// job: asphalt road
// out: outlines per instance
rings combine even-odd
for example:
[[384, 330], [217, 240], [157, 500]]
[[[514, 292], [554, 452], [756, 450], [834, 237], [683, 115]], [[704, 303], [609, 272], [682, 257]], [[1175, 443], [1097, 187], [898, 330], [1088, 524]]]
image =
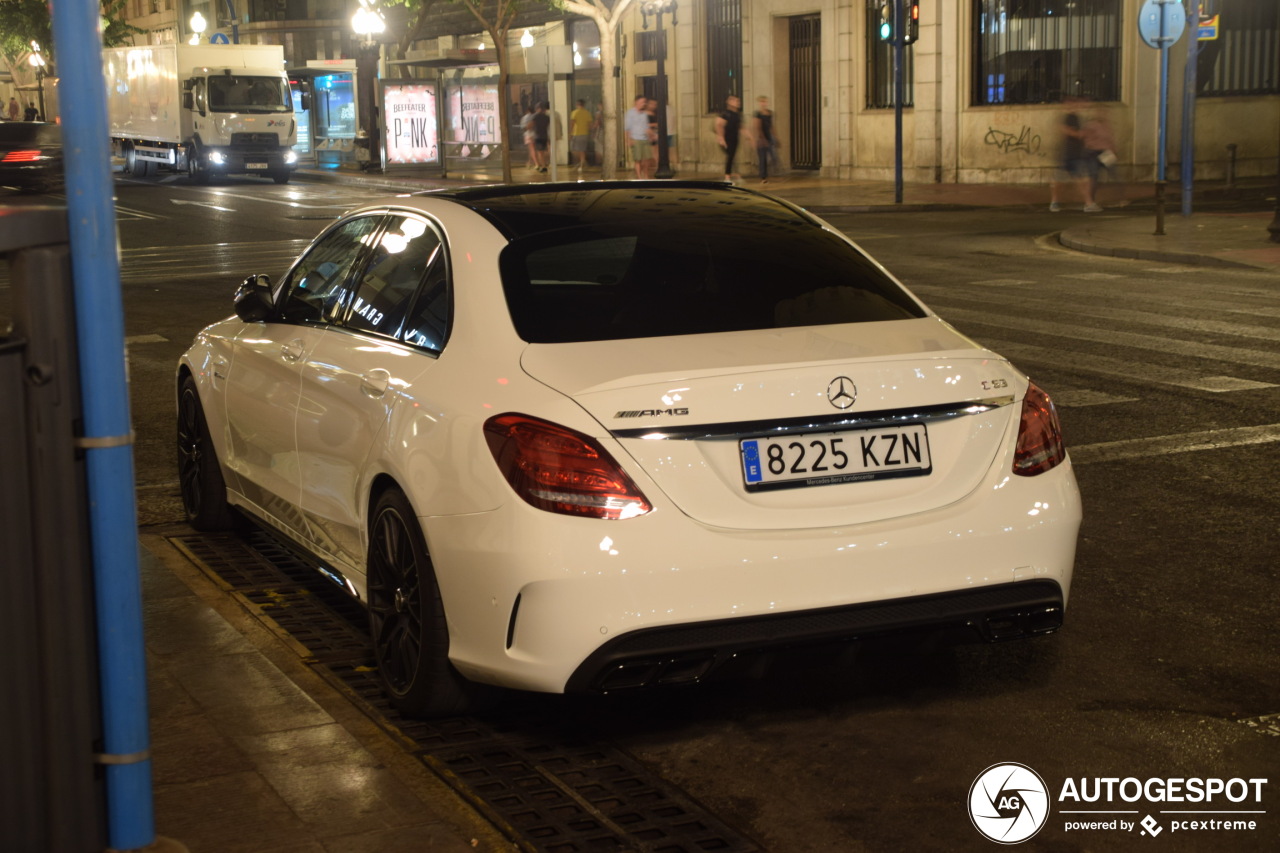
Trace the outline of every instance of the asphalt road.
[[[990, 850], [965, 810], [972, 782], [987, 766], [1017, 761], [1039, 772], [1055, 797], [1069, 778], [1269, 778], [1260, 803], [1081, 802], [1076, 809], [1111, 813], [1068, 815], [1062, 802], [1028, 850], [1273, 850], [1280, 835], [1280, 740], [1274, 715], [1280, 714], [1275, 548], [1280, 499], [1273, 479], [1280, 466], [1280, 296], [1272, 277], [1244, 270], [1210, 270], [1088, 256], [1062, 250], [1048, 237], [1061, 224], [1044, 210], [1007, 209], [976, 212], [847, 214], [830, 217], [957, 328], [1014, 360], [1057, 400], [1086, 506], [1066, 627], [1050, 638], [988, 647], [894, 640], [785, 659], [766, 679], [601, 700], [530, 697], [516, 701], [555, 703], [680, 786], [715, 813], [775, 851]], [[171, 435], [173, 366], [200, 327], [230, 312], [233, 287], [250, 272], [276, 275], [325, 221], [369, 194], [351, 188], [299, 183], [283, 187], [248, 180], [204, 189], [179, 179], [166, 184], [117, 182], [142, 525], [179, 520]], [[1255, 810], [1256, 830], [1174, 830], [1173, 820], [1230, 818], [1170, 811]], [[1067, 819], [1139, 821], [1151, 814], [1160, 830], [1156, 838], [1118, 829], [1067, 830]]]

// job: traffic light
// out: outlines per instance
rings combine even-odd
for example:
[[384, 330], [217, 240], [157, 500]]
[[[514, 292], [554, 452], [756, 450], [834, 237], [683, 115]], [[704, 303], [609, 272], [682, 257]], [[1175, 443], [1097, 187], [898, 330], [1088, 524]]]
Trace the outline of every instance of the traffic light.
[[911, 0], [903, 0], [905, 6], [903, 13], [905, 20], [903, 44], [911, 44], [917, 41], [919, 32], [919, 3]]
[[894, 26], [895, 4], [900, 4], [900, 26], [902, 30], [902, 45], [914, 43], [918, 39], [919, 21], [919, 3], [912, 0], [880, 0], [879, 4], [880, 18], [878, 33], [880, 41], [891, 42], [895, 40]]

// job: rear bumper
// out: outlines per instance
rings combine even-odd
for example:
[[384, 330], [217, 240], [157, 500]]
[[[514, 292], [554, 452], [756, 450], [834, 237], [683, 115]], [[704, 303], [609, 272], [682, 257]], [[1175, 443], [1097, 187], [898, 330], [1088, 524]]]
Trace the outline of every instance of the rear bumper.
[[1062, 587], [1054, 580], [1034, 580], [961, 591], [789, 613], [721, 620], [638, 630], [602, 645], [577, 668], [566, 684], [566, 692], [607, 692], [620, 689], [697, 682], [713, 674], [721, 665], [743, 653], [803, 644], [856, 639], [890, 632], [928, 629], [969, 628], [988, 643], [1052, 633], [1062, 626], [1064, 607]]

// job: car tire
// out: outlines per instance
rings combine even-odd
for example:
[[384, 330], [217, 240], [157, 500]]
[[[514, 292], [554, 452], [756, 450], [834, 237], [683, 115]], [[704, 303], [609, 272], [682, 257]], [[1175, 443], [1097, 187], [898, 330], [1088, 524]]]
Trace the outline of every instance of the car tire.
[[234, 512], [227, 500], [225, 484], [203, 411], [195, 381], [187, 375], [180, 384], [176, 434], [179, 481], [182, 500], [187, 519], [191, 526], [200, 531], [218, 531], [230, 529], [235, 523]]
[[291, 172], [287, 170], [269, 173], [271, 177], [276, 184], [287, 184], [290, 180], [291, 176]]
[[458, 715], [475, 708], [485, 688], [464, 679], [448, 660], [449, 637], [441, 595], [421, 527], [406, 497], [394, 488], [380, 494], [371, 514], [367, 571], [367, 592], [370, 628], [376, 665], [384, 689], [395, 708], [406, 716], [419, 718]]

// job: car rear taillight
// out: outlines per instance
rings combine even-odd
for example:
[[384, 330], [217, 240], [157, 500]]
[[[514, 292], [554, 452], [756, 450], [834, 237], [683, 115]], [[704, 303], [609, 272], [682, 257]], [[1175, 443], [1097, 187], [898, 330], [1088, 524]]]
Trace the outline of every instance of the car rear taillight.
[[7, 163], [24, 162], [33, 162], [44, 158], [40, 150], [15, 150], [5, 154], [3, 161]]
[[645, 514], [652, 508], [645, 497], [605, 449], [591, 437], [555, 424], [518, 414], [504, 414], [489, 419], [484, 426], [486, 441], [501, 471], [517, 494], [528, 503], [546, 511], [604, 519], [625, 519]]
[[1029, 384], [1022, 406], [1020, 427], [1013, 466], [1014, 473], [1023, 476], [1034, 476], [1052, 469], [1065, 460], [1066, 454], [1059, 422], [1054, 405], [1048, 395], [1033, 383]]

